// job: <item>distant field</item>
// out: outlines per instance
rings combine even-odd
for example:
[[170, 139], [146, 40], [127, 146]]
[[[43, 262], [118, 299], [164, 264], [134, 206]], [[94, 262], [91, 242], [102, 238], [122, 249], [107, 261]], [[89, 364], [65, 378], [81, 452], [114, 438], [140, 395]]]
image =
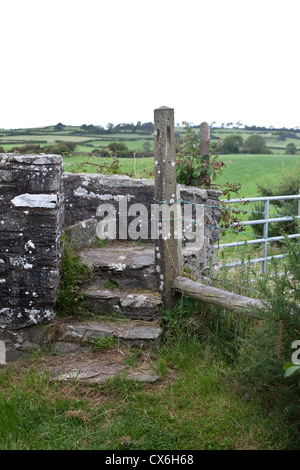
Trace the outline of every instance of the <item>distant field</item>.
[[232, 162], [227, 167], [223, 169], [223, 174], [217, 178], [217, 184], [225, 184], [227, 181], [231, 183], [241, 183], [242, 185], [241, 195], [245, 197], [255, 197], [259, 195], [257, 184], [277, 183], [283, 167], [290, 169], [294, 167], [297, 163], [300, 164], [300, 155], [282, 155], [278, 154], [262, 155], [249, 155], [241, 154], [239, 155], [226, 155], [220, 156], [220, 159], [224, 161], [230, 160]]
[[[153, 133], [136, 129], [128, 130], [116, 129], [111, 134], [104, 130], [101, 134], [92, 130], [85, 131], [79, 126], [65, 126], [60, 130], [56, 129], [54, 125], [42, 128], [7, 130], [0, 129], [0, 145], [8, 152], [12, 147], [20, 146], [30, 142], [39, 144], [42, 148], [50, 144], [65, 141], [70, 141], [76, 143], [76, 152], [82, 152], [89, 153], [96, 148], [106, 146], [110, 143], [116, 141], [125, 143], [129, 150], [142, 151], [145, 142], [150, 143], [150, 150], [153, 150]], [[235, 134], [241, 135], [244, 140], [252, 134], [260, 134], [265, 140], [267, 147], [275, 154], [281, 155], [285, 153], [286, 147], [289, 143], [294, 143], [299, 154], [300, 150], [300, 131], [281, 130], [269, 129], [262, 131], [239, 128], [231, 128], [221, 127], [219, 128], [212, 128], [210, 132], [212, 141], [218, 137], [223, 139], [230, 135]], [[175, 127], [175, 135], [178, 136], [185, 134], [185, 127]], [[194, 130], [199, 136], [199, 125]]]
[[[300, 159], [300, 155], [280, 155], [276, 154], [264, 155], [248, 155], [243, 154], [239, 155], [228, 155], [220, 156], [220, 160], [232, 162], [223, 170], [222, 176], [218, 176], [216, 183], [223, 186], [226, 182], [242, 184], [241, 196], [246, 197], [255, 197], [259, 195], [257, 184], [272, 182], [276, 183], [281, 173], [283, 166], [287, 169], [293, 168]], [[132, 172], [135, 166], [137, 174], [143, 170], [154, 171], [154, 158], [138, 158], [135, 160], [132, 158], [122, 158], [120, 161], [121, 167], [124, 172]], [[76, 171], [76, 165], [84, 161], [91, 161], [100, 163], [109, 162], [109, 159], [101, 158], [90, 160], [88, 156], [81, 156], [77, 157], [64, 157], [65, 171]], [[86, 166], [85, 171], [93, 173], [96, 172], [96, 167], [90, 166]]]
[[[76, 172], [97, 173], [97, 164], [101, 165], [105, 164], [105, 163], [109, 165], [111, 160], [108, 158], [96, 158], [98, 157], [91, 158], [88, 156], [71, 156], [69, 157], [64, 157], [64, 168], [66, 172]], [[138, 177], [144, 176], [143, 172], [146, 171], [148, 173], [154, 170], [154, 158], [120, 158], [120, 164], [121, 168], [124, 173], [130, 173], [135, 172], [135, 176]], [[85, 162], [92, 162], [94, 165], [85, 164], [84, 166], [79, 166]]]

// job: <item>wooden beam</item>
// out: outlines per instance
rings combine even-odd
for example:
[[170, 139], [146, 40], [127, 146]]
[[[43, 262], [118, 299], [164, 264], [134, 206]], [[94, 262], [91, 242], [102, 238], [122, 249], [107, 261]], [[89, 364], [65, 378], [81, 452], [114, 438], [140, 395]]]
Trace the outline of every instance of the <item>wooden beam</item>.
[[173, 289], [177, 292], [181, 293], [184, 296], [193, 298], [204, 302], [222, 307], [229, 310], [234, 310], [248, 312], [252, 307], [263, 308], [266, 306], [259, 299], [255, 299], [229, 292], [197, 282], [181, 276], [175, 278], [173, 285]]

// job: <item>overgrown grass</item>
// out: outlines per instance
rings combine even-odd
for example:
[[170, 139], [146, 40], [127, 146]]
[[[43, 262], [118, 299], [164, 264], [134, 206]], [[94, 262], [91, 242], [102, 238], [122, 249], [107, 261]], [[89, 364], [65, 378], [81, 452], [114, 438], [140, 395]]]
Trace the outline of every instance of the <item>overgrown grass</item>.
[[0, 372], [0, 448], [8, 450], [71, 450], [75, 449], [90, 450], [142, 450], [253, 449], [285, 449], [294, 447], [288, 428], [280, 419], [280, 408], [271, 412], [258, 397], [248, 400], [244, 392], [233, 387], [230, 378], [231, 368], [222, 359], [221, 351], [217, 352], [210, 346], [197, 342], [190, 337], [183, 338], [182, 333], [177, 339], [173, 338], [172, 348], [166, 343], [159, 353], [159, 366], [166, 365], [168, 371], [158, 384], [147, 385], [132, 381], [116, 378], [103, 385], [84, 386], [77, 383], [64, 384], [50, 381], [47, 371], [40, 375], [34, 364], [24, 367], [16, 366]]
[[[289, 406], [280, 387], [271, 393], [256, 393], [254, 385], [244, 385], [238, 377], [242, 369], [239, 363], [241, 342], [247, 338], [250, 326], [248, 321], [235, 322], [236, 318], [228, 316], [220, 328], [220, 315], [190, 300], [180, 300], [173, 312], [166, 312], [164, 318], [164, 338], [160, 349], [151, 355], [152, 364], [161, 379], [155, 383], [145, 384], [119, 377], [109, 380], [104, 384], [83, 384], [75, 381], [66, 383], [51, 379], [46, 367], [41, 369], [38, 357], [24, 364], [17, 364], [0, 371], [0, 448], [8, 450], [76, 450], [202, 450], [270, 450], [295, 449], [300, 447], [295, 425], [283, 410]], [[140, 351], [133, 350], [127, 357], [127, 364], [136, 366], [139, 362]]]

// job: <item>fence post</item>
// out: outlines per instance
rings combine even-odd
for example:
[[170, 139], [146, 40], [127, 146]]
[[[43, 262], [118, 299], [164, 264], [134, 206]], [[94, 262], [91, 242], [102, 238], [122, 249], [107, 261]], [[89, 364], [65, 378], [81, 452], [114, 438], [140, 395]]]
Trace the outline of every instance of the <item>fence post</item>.
[[[265, 210], [264, 219], [266, 219], [266, 221], [264, 224], [264, 230], [263, 234], [265, 241], [268, 237], [268, 229], [269, 209], [269, 200], [266, 200], [265, 203]], [[264, 243], [264, 252], [263, 257], [265, 258], [263, 262], [262, 268], [262, 272], [265, 273], [267, 272], [267, 252], [268, 248], [267, 246], [268, 242], [266, 240]]]
[[[210, 158], [209, 153], [210, 131], [209, 124], [206, 122], [202, 122], [200, 126], [200, 139], [199, 148], [200, 154], [202, 157], [206, 157], [205, 159], [207, 164], [209, 164]], [[202, 172], [200, 176], [200, 180], [201, 184], [204, 184], [210, 187], [211, 179], [207, 176], [206, 171]]]
[[156, 222], [155, 245], [155, 266], [158, 284], [165, 310], [172, 309], [176, 300], [174, 297], [172, 288], [174, 279], [181, 274], [181, 207], [177, 190], [176, 177], [176, 154], [174, 124], [174, 109], [166, 107], [162, 107], [154, 110], [154, 150], [155, 172], [155, 188], [154, 190]]

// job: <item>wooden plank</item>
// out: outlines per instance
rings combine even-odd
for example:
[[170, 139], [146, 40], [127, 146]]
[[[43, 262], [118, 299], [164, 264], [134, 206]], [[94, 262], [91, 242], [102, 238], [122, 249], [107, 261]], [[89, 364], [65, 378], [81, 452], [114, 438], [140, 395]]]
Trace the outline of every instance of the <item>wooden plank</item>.
[[221, 289], [213, 287], [197, 282], [181, 276], [177, 276], [173, 283], [173, 289], [178, 292], [187, 297], [189, 297], [222, 307], [226, 309], [247, 312], [253, 307], [260, 308], [265, 308], [265, 305], [258, 299], [254, 299], [244, 296], [225, 291]]

